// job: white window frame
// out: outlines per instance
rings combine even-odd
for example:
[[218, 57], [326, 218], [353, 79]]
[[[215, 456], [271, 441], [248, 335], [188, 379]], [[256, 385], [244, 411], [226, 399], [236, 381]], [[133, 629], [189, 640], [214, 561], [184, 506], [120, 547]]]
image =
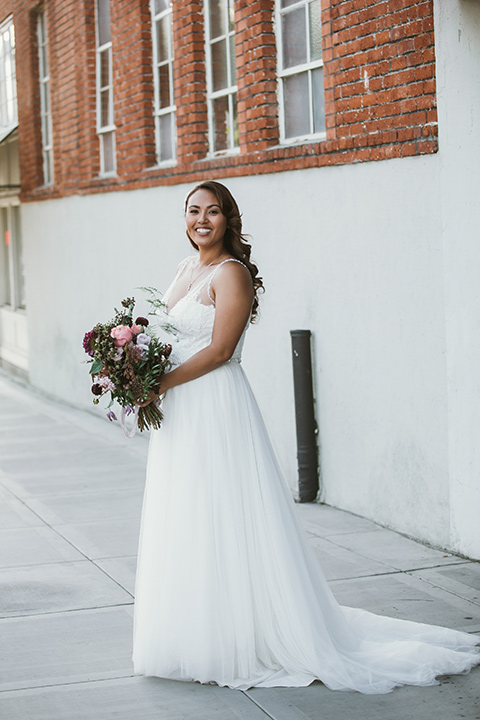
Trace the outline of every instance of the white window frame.
[[[12, 369], [23, 376], [28, 377], [29, 357], [28, 341], [27, 312], [24, 299], [21, 295], [21, 285], [25, 289], [25, 277], [22, 253], [22, 236], [20, 204], [18, 197], [0, 198], [0, 209], [6, 212], [6, 225], [1, 221], [0, 240], [3, 246], [5, 242], [4, 232], [7, 228], [10, 232], [10, 251], [7, 255], [7, 267], [1, 260], [0, 287], [2, 297], [0, 297], [0, 366]], [[4, 273], [8, 273], [9, 279], [9, 293], [7, 297], [6, 288], [2, 286]], [[19, 222], [13, 221], [16, 213]]]
[[[99, 0], [96, 0], [95, 5], [96, 35], [96, 100], [97, 122], [97, 134], [99, 138], [100, 148], [100, 176], [112, 176], [116, 175], [116, 154], [115, 133], [116, 127], [114, 123], [113, 90], [112, 59], [112, 40], [99, 46], [99, 30], [98, 7]], [[113, 169], [109, 170], [105, 170], [105, 153], [104, 148], [105, 136], [110, 133], [112, 137]], [[109, 85], [101, 87], [101, 57], [103, 53], [107, 53], [109, 65]], [[109, 99], [108, 114], [109, 116], [107, 125], [102, 125], [102, 119], [101, 90], [107, 89]]]
[[[213, 91], [213, 72], [211, 52], [211, 45], [225, 38], [227, 49], [226, 55], [227, 61], [227, 76], [232, 79], [232, 73], [230, 47], [230, 38], [235, 36], [235, 28], [212, 40], [210, 29], [210, 0], [204, 0], [205, 40], [206, 77], [207, 95], [208, 123], [209, 155], [214, 156], [237, 154], [240, 152], [239, 144], [235, 145], [235, 136], [233, 104], [237, 94], [237, 84], [232, 85], [217, 91]], [[228, 96], [228, 101], [229, 115], [232, 120], [229, 131], [229, 137], [228, 148], [221, 150], [214, 150], [215, 141], [214, 111], [213, 107], [215, 99]], [[233, 0], [230, 1], [233, 7]], [[230, 0], [224, 0], [228, 3]]]
[[[53, 148], [50, 85], [48, 53], [48, 38], [45, 9], [42, 8], [38, 13], [37, 20], [37, 35], [38, 41], [39, 63], [40, 101], [43, 166], [43, 178], [45, 187], [53, 184]], [[45, 100], [45, 96], [48, 96], [48, 107], [46, 107]], [[44, 58], [46, 58], [46, 62], [44, 67]], [[47, 143], [47, 135], [49, 139]]]
[[[9, 16], [0, 26], [0, 35], [2, 35], [8, 30], [11, 36], [10, 45], [10, 60], [12, 64], [12, 72], [8, 79], [5, 71], [6, 71], [5, 53], [0, 56], [0, 127], [2, 131], [15, 128], [18, 123], [17, 90], [16, 86], [15, 37], [15, 30], [12, 16]], [[9, 102], [12, 106], [13, 113], [9, 114], [8, 108]], [[7, 109], [6, 117], [4, 117], [4, 109]], [[6, 134], [2, 132], [3, 137]]]
[[[0, 212], [6, 211], [7, 217], [7, 224], [9, 235], [9, 250], [7, 254], [8, 267], [4, 267], [4, 272], [8, 273], [9, 277], [9, 295], [3, 305], [12, 311], [25, 311], [25, 302], [22, 302], [20, 290], [20, 283], [25, 284], [25, 277], [23, 269], [23, 264], [20, 219], [20, 203], [18, 198], [9, 198], [0, 200]], [[14, 207], [17, 211], [18, 224], [14, 223]], [[3, 231], [0, 241], [5, 244], [5, 237]]]
[[[163, 166], [172, 165], [176, 164], [177, 139], [176, 126], [176, 106], [174, 97], [173, 54], [172, 13], [172, 5], [171, 0], [168, 0], [168, 7], [164, 10], [158, 13], [155, 12], [155, 0], [150, 0], [152, 23], [153, 71], [154, 81], [154, 107], [156, 150], [157, 166]], [[166, 115], [173, 115], [172, 128], [172, 135], [171, 139], [173, 150], [173, 157], [161, 160], [161, 141], [160, 118]], [[156, 26], [159, 21], [166, 17], [169, 17], [168, 50], [168, 59], [159, 63], [158, 58], [157, 31]], [[160, 109], [160, 91], [158, 75], [158, 69], [160, 64], [164, 65], [168, 65], [169, 74], [170, 96], [170, 104], [166, 107]]]
[[276, 29], [277, 51], [277, 88], [280, 128], [280, 144], [297, 144], [305, 142], [322, 140], [326, 138], [326, 131], [309, 133], [298, 136], [285, 136], [286, 127], [285, 116], [284, 79], [301, 73], [308, 73], [309, 111], [310, 128], [313, 128], [313, 105], [312, 70], [324, 67], [323, 58], [284, 69], [283, 64], [282, 19], [284, 15], [303, 6], [305, 11], [306, 32], [305, 36], [307, 51], [309, 55], [310, 41], [310, 32], [308, 6], [311, 0], [298, 0], [285, 8], [281, 8], [281, 0], [276, 0]]

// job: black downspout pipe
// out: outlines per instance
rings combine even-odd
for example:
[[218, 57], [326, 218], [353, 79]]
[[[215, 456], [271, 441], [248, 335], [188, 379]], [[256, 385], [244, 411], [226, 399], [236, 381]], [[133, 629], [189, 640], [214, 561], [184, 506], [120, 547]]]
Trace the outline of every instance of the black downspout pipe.
[[310, 330], [292, 330], [291, 333], [294, 386], [297, 447], [298, 475], [299, 479], [299, 503], [315, 502], [319, 489], [318, 458], [317, 443], [316, 439], [317, 429], [314, 412], [310, 335]]

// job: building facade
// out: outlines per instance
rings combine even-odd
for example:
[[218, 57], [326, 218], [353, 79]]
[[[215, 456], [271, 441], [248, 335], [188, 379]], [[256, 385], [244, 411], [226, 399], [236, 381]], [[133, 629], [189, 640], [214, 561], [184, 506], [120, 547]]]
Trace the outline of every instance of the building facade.
[[40, 391], [86, 408], [91, 402], [81, 348], [82, 334], [140, 285], [165, 289], [177, 262], [190, 251], [183, 231], [182, 202], [193, 183], [208, 177], [227, 183], [239, 201], [266, 287], [260, 322], [251, 330], [244, 361], [290, 484], [295, 486], [296, 472], [289, 329], [306, 326], [312, 334], [323, 500], [437, 545], [480, 558], [480, 527], [476, 519], [480, 498], [480, 387], [478, 193], [480, 90], [480, 5], [472, 0], [279, 0], [47, 0], [40, 4], [23, 0], [0, 0], [1, 210], [4, 242], [0, 262], [0, 358], [5, 369], [25, 374]]

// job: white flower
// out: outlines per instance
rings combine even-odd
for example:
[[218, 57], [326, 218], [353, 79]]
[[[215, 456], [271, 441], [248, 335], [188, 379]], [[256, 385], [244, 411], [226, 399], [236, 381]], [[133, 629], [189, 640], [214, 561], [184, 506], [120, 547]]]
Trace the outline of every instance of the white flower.
[[111, 391], [112, 393], [115, 389], [115, 386], [113, 382], [112, 382], [110, 378], [104, 376], [98, 377], [98, 375], [95, 379], [96, 383], [102, 387], [107, 391]]
[[151, 337], [145, 333], [139, 333], [137, 336], [137, 346], [149, 347], [148, 346], [151, 341]]

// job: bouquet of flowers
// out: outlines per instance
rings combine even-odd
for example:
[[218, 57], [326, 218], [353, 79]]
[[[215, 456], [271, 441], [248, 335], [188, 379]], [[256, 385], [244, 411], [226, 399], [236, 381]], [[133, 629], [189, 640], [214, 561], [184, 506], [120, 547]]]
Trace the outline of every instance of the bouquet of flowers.
[[[143, 317], [138, 317], [133, 322], [134, 298], [127, 298], [122, 301], [120, 310], [115, 309], [115, 317], [107, 323], [99, 323], [83, 337], [83, 347], [89, 358], [94, 404], [98, 404], [103, 395], [110, 393], [107, 416], [111, 421], [118, 420], [111, 407], [116, 400], [121, 407], [121, 423], [125, 433], [130, 436], [134, 434], [137, 424], [140, 431], [151, 428], [159, 428], [163, 417], [159, 404], [153, 402], [141, 408], [138, 403], [148, 400], [152, 391], [158, 393], [161, 379], [166, 370], [170, 368], [169, 356], [172, 348], [155, 337], [149, 328], [149, 320]], [[133, 431], [127, 432], [125, 425], [125, 416], [133, 412], [135, 418]]]

